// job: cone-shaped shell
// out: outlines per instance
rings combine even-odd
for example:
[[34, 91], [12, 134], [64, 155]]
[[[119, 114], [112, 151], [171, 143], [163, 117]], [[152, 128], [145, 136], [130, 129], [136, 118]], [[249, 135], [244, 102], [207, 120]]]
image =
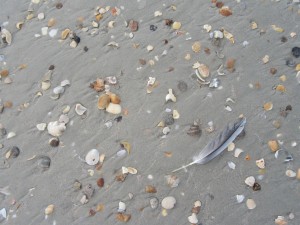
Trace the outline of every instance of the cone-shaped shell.
[[99, 151], [97, 149], [94, 149], [90, 150], [87, 154], [85, 158], [86, 163], [89, 165], [96, 165], [99, 161], [100, 157], [99, 155]]
[[110, 102], [110, 96], [106, 94], [103, 94], [99, 97], [98, 102], [98, 109], [106, 109]]

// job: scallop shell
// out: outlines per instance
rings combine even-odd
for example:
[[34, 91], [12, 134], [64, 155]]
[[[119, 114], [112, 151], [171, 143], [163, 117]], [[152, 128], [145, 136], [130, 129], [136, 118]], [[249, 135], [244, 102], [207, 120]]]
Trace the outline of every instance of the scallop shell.
[[170, 209], [174, 208], [174, 207], [176, 203], [176, 199], [172, 196], [167, 196], [169, 197], [165, 197], [162, 201], [161, 204], [164, 209]]
[[79, 104], [76, 104], [75, 108], [75, 112], [79, 115], [81, 116], [82, 115], [87, 111], [87, 108], [82, 105], [78, 103]]
[[110, 102], [111, 102], [115, 104], [119, 104], [121, 101], [120, 97], [117, 95], [113, 93], [109, 93], [108, 96], [109, 94]]
[[254, 200], [252, 199], [247, 199], [246, 204], [248, 209], [252, 210], [252, 209], [256, 208], [256, 204]]
[[10, 32], [6, 29], [5, 28], [1, 30], [2, 35], [4, 35], [5, 40], [9, 46], [10, 44], [11, 46], [12, 40], [12, 36]]
[[253, 186], [255, 182], [255, 178], [252, 176], [250, 176], [245, 179], [245, 184], [246, 184], [251, 187], [253, 187]]
[[52, 204], [50, 205], [48, 205], [45, 209], [45, 215], [49, 215], [53, 213], [54, 209], [54, 205]]
[[110, 102], [110, 96], [106, 94], [103, 94], [99, 97], [98, 102], [98, 109], [106, 109], [108, 106]]
[[201, 45], [200, 42], [194, 42], [193, 46], [192, 44], [192, 49], [195, 53], [199, 53], [201, 49]]
[[200, 74], [200, 75], [202, 78], [206, 78], [209, 77], [210, 73], [210, 71], [207, 65], [203, 64], [200, 64], [198, 68], [197, 69]]
[[272, 152], [275, 152], [279, 150], [279, 146], [277, 140], [269, 140], [268, 142], [268, 146]]
[[65, 28], [64, 32], [63, 30], [61, 34], [61, 39], [64, 40], [67, 38], [71, 31], [71, 30], [67, 28], [66, 30]]
[[87, 153], [87, 154], [85, 158], [85, 160], [87, 164], [93, 166], [91, 165], [95, 165], [99, 162], [100, 158], [99, 151], [97, 149], [93, 149], [91, 150]]
[[263, 107], [265, 111], [269, 111], [273, 109], [273, 103], [272, 102], [269, 102], [265, 103]]
[[58, 137], [62, 135], [62, 134], [66, 129], [66, 127], [64, 123], [60, 123], [57, 121], [53, 121], [55, 122], [49, 122], [47, 128], [49, 134], [53, 136]]

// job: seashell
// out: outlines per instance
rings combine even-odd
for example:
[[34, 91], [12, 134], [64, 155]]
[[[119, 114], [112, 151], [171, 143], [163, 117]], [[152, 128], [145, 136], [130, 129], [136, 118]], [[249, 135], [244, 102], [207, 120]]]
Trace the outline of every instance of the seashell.
[[166, 102], [170, 101], [171, 99], [172, 102], [176, 102], [176, 98], [174, 94], [173, 95], [173, 90], [172, 89], [168, 89], [168, 93], [169, 92], [166, 96]]
[[75, 105], [75, 111], [78, 115], [82, 116], [87, 110], [88, 109], [79, 103]]
[[288, 223], [284, 217], [283, 216], [279, 216], [274, 220], [276, 221], [274, 221], [276, 225], [287, 225]]
[[227, 38], [230, 42], [231, 40], [231, 42], [233, 45], [235, 41], [233, 35], [227, 31], [223, 29], [223, 33], [225, 38]]
[[62, 112], [62, 113], [67, 114], [70, 110], [72, 108], [68, 105], [66, 106], [65, 106]]
[[153, 50], [155, 48], [151, 45], [148, 45], [147, 48], [148, 53], [149, 52]]
[[51, 86], [51, 85], [50, 81], [42, 81], [41, 84], [41, 89], [44, 91], [48, 90]]
[[285, 82], [287, 80], [287, 76], [285, 75], [281, 75], [279, 78], [279, 79], [281, 82]]
[[252, 188], [254, 191], [258, 191], [262, 189], [261, 188], [260, 184], [259, 184], [256, 182], [255, 182]]
[[128, 24], [129, 27], [132, 32], [136, 32], [138, 29], [138, 22], [133, 20], [130, 20]]
[[78, 43], [74, 40], [72, 40], [70, 44], [70, 47], [75, 48], [77, 47]]
[[12, 37], [11, 33], [6, 29], [4, 27], [1, 31], [3, 37], [4, 35], [4, 38], [5, 42], [9, 45], [11, 45], [12, 41]]
[[[95, 16], [96, 21], [100, 21], [103, 17], [104, 16], [100, 13], [96, 15]], [[99, 24], [98, 25], [99, 27]]]
[[194, 42], [193, 46], [192, 44], [192, 49], [195, 53], [199, 53], [201, 49], [201, 45], [200, 42]]
[[69, 117], [67, 115], [63, 114], [61, 115], [60, 116], [58, 122], [66, 124], [69, 122]]
[[165, 197], [162, 201], [161, 204], [164, 209], [170, 209], [174, 208], [174, 207], [176, 203], [176, 199], [172, 196], [167, 196], [169, 197]]
[[0, 76], [3, 77], [7, 77], [9, 74], [9, 70], [4, 69], [6, 70], [1, 70], [0, 72]]
[[92, 25], [94, 28], [98, 28], [99, 26], [99, 25], [96, 21], [92, 21]]
[[16, 133], [14, 132], [9, 132], [7, 135], [7, 139], [9, 139], [16, 136]]
[[94, 189], [92, 185], [90, 184], [88, 184], [84, 186], [82, 190], [83, 194], [86, 195], [87, 199], [89, 199], [93, 196], [94, 192]]
[[56, 137], [61, 136], [62, 134], [66, 129], [66, 127], [64, 123], [60, 123], [57, 121], [53, 121], [55, 122], [49, 122], [47, 128], [49, 134]]
[[44, 131], [47, 126], [47, 124], [45, 123], [39, 123], [41, 124], [37, 124], [36, 126], [39, 131]]
[[82, 185], [78, 180], [75, 180], [74, 184], [73, 182], [73, 188], [76, 190], [80, 190], [82, 186]]
[[119, 104], [121, 101], [119, 96], [113, 93], [108, 93], [110, 100], [110, 102], [115, 104]]
[[265, 103], [263, 107], [265, 111], [269, 111], [273, 109], [273, 103], [272, 102], [269, 102]]
[[230, 161], [231, 162], [227, 162], [229, 168], [233, 170], [236, 168], [236, 164]]
[[198, 224], [198, 222], [197, 215], [194, 213], [192, 213], [192, 215], [188, 217], [188, 221], [192, 224]]
[[199, 64], [198, 68], [197, 69], [200, 74], [201, 77], [203, 78], [207, 78], [210, 74], [210, 72], [208, 66], [207, 66], [204, 64]]
[[23, 21], [16, 23], [16, 28], [20, 30], [22, 27], [24, 23]]
[[166, 135], [169, 133], [170, 133], [170, 128], [168, 127], [164, 127], [162, 131], [163, 134]]
[[49, 145], [52, 147], [56, 147], [59, 146], [60, 141], [59, 140], [56, 136], [55, 138], [51, 138], [49, 141]]
[[268, 146], [271, 151], [274, 152], [278, 151], [279, 150], [279, 146], [277, 140], [269, 140], [268, 142]]
[[110, 84], [114, 85], [118, 83], [116, 76], [109, 76], [105, 78], [106, 82]]
[[212, 26], [208, 24], [204, 24], [206, 25], [203, 25], [203, 29], [208, 33], [211, 31], [212, 27]]
[[64, 87], [60, 86], [58, 86], [53, 89], [53, 93], [57, 95], [60, 94], [64, 93]]
[[116, 217], [117, 220], [123, 222], [127, 222], [131, 219], [131, 215], [130, 214], [118, 213]]
[[63, 87], [70, 85], [70, 81], [68, 80], [65, 80], [61, 81], [61, 82], [60, 86]]
[[37, 17], [38, 17], [39, 20], [43, 20], [45, 17], [44, 13], [39, 13]]
[[115, 21], [109, 21], [108, 24], [109, 29], [110, 28], [114, 28]]
[[223, 6], [219, 11], [219, 13], [223, 16], [227, 16], [225, 17], [232, 15], [232, 13], [231, 9], [227, 6]]
[[172, 28], [175, 30], [179, 30], [181, 27], [181, 23], [176, 21], [174, 21], [172, 25]]
[[56, 23], [56, 22], [55, 18], [50, 18], [50, 19], [47, 24], [48, 27], [51, 27], [55, 25]]
[[266, 55], [262, 58], [263, 63], [265, 64], [269, 62], [269, 57], [270, 56]]
[[43, 156], [39, 157], [39, 158], [37, 162], [38, 166], [43, 169], [48, 169], [50, 167], [51, 163], [51, 159], [47, 156]]
[[51, 29], [49, 33], [49, 36], [52, 38], [56, 36], [58, 31], [58, 29]]
[[251, 29], [253, 30], [258, 28], [258, 26], [256, 22], [254, 21], [252, 21], [250, 25]]
[[190, 126], [189, 130], [187, 132], [188, 135], [193, 136], [200, 136], [202, 132], [199, 125], [198, 125], [194, 123], [194, 124]]
[[123, 166], [121, 169], [122, 170], [122, 174], [128, 174], [128, 168]]
[[100, 154], [99, 156], [99, 151], [97, 149], [93, 149], [89, 151], [86, 155], [85, 160], [87, 164], [92, 166], [97, 164], [98, 163], [100, 158], [99, 159]]
[[80, 202], [82, 205], [88, 203], [89, 200], [88, 199], [86, 195], [83, 195], [80, 200]]
[[99, 158], [100, 163], [102, 164], [104, 162], [105, 158], [105, 154], [101, 154]]
[[228, 147], [228, 151], [233, 151], [235, 148], [235, 144], [233, 142], [229, 144]]
[[125, 212], [126, 210], [126, 204], [124, 202], [120, 201], [119, 203], [118, 212], [121, 213]]
[[66, 30], [65, 28], [64, 32], [63, 30], [61, 34], [61, 39], [64, 40], [68, 37], [71, 31], [71, 30], [67, 28]]
[[157, 193], [157, 191], [155, 187], [151, 185], [147, 185], [145, 188], [145, 192], [148, 193]]
[[137, 174], [137, 169], [136, 169], [132, 167], [127, 167], [127, 170], [129, 174], [133, 174], [133, 175]]
[[256, 164], [260, 169], [264, 169], [265, 167], [265, 162], [263, 158], [262, 159], [256, 160]]
[[238, 148], [236, 148], [234, 153], [234, 157], [238, 158], [239, 156], [243, 151], [242, 149]]
[[288, 171], [287, 169], [285, 174], [287, 174], [285, 175], [292, 178], [296, 177], [297, 173], [296, 175], [296, 171], [295, 173], [294, 171], [289, 169]]
[[275, 31], [280, 33], [284, 32], [284, 29], [275, 25], [271, 25], [272, 29]]
[[213, 33], [213, 37], [216, 39], [223, 39], [224, 37], [223, 31], [222, 33], [220, 30], [215, 30]]
[[6, 152], [5, 157], [7, 159], [11, 158], [15, 158], [19, 156], [20, 152], [19, 148], [15, 146], [14, 146]]
[[53, 213], [54, 209], [54, 205], [52, 204], [50, 205], [48, 205], [45, 209], [45, 215], [49, 215]]
[[180, 115], [178, 111], [177, 110], [173, 110], [172, 117], [173, 115], [173, 119], [179, 119], [180, 117]]
[[167, 175], [166, 177], [165, 175], [166, 182], [167, 180], [167, 185], [172, 188], [174, 188], [178, 186], [180, 181], [178, 177], [174, 175]]
[[34, 14], [32, 13], [31, 13], [26, 16], [26, 20], [30, 20], [34, 18]]
[[109, 103], [107, 107], [106, 106], [106, 111], [113, 114], [120, 114], [122, 110], [121, 106], [119, 104]]
[[286, 92], [286, 89], [284, 85], [277, 85], [275, 89], [275, 90], [283, 93], [284, 92]]
[[245, 182], [248, 186], [253, 187], [253, 186], [255, 182], [255, 178], [252, 176], [250, 176], [246, 178], [245, 181]]
[[157, 208], [159, 204], [159, 200], [158, 199], [154, 197], [155, 198], [152, 198], [149, 200], [150, 206], [152, 209], [156, 209]]
[[252, 210], [252, 209], [256, 208], [256, 204], [254, 200], [252, 199], [247, 199], [246, 204], [248, 209]]
[[101, 79], [97, 78], [95, 82], [94, 80], [94, 82], [90, 84], [90, 87], [97, 91], [98, 92], [103, 91], [105, 86], [104, 81], [105, 80]]
[[4, 83], [7, 84], [11, 84], [13, 81], [11, 77], [7, 77], [4, 79]]
[[103, 178], [99, 178], [97, 181], [97, 183], [98, 187], [102, 188], [104, 185], [104, 179]]
[[236, 195], [237, 202], [239, 203], [243, 202], [243, 201], [245, 197], [244, 195]]

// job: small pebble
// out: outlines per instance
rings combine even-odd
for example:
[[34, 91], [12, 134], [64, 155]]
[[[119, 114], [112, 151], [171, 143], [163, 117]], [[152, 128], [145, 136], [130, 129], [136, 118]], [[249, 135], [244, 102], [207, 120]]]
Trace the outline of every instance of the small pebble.
[[51, 138], [49, 141], [50, 146], [55, 147], [59, 146], [59, 142], [60, 143], [58, 138], [56, 136], [55, 138]]
[[150, 25], [150, 30], [152, 31], [156, 31], [157, 30], [157, 26], [153, 25]]
[[293, 47], [292, 50], [292, 55], [297, 58], [300, 56], [300, 47]]
[[37, 164], [38, 164], [39, 167], [43, 169], [47, 169], [49, 168], [51, 163], [51, 159], [47, 156], [41, 156], [38, 160]]
[[151, 198], [149, 202], [150, 202], [150, 206], [152, 209], [156, 209], [158, 207], [159, 201], [158, 199], [154, 197], [155, 198]]

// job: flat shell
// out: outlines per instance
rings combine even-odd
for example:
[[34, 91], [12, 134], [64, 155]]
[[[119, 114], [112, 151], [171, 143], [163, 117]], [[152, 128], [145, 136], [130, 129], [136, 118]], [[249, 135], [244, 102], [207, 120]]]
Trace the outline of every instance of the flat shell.
[[255, 178], [252, 176], [250, 176], [245, 179], [245, 184], [246, 184], [251, 187], [253, 187], [253, 186], [255, 182]]
[[200, 64], [198, 68], [197, 69], [200, 74], [200, 75], [202, 78], [206, 78], [209, 77], [210, 73], [210, 71], [207, 65], [203, 64]]
[[122, 109], [120, 105], [119, 104], [109, 103], [109, 104], [106, 109], [106, 111], [112, 114], [120, 114], [122, 111]]
[[273, 103], [272, 102], [269, 102], [265, 103], [263, 107], [265, 111], [269, 111], [273, 109]]
[[66, 30], [65, 28], [64, 32], [63, 30], [61, 34], [61, 39], [64, 40], [68, 37], [71, 31], [71, 30], [67, 28]]
[[179, 30], [181, 27], [181, 23], [176, 21], [174, 23], [173, 21], [172, 28], [175, 30]]
[[87, 111], [87, 108], [82, 105], [79, 103], [75, 105], [75, 112], [79, 115], [81, 116], [82, 115]]
[[55, 18], [50, 18], [50, 20], [48, 22], [47, 26], [50, 27], [54, 26], [56, 23], [56, 22]]
[[54, 209], [54, 205], [52, 204], [50, 205], [48, 205], [45, 209], [45, 215], [49, 215], [53, 213]]
[[292, 170], [288, 169], [288, 171], [287, 169], [285, 174], [287, 174], [285, 175], [292, 178], [296, 177], [297, 174], [295, 174], [297, 173]]
[[110, 98], [107, 94], [103, 94], [99, 97], [98, 102], [98, 109], [106, 109], [110, 102]]
[[274, 152], [278, 151], [279, 150], [279, 146], [277, 140], [269, 140], [268, 142], [268, 146], [271, 151]]
[[247, 199], [246, 204], [248, 209], [252, 210], [252, 209], [256, 208], [256, 204], [254, 200], [252, 199]]
[[265, 167], [265, 162], [263, 158], [262, 159], [256, 160], [256, 164], [260, 169], [264, 169]]
[[99, 151], [97, 149], [93, 149], [89, 151], [86, 155], [85, 160], [88, 165], [95, 165], [99, 162], [100, 158]]
[[198, 42], [194, 42], [193, 46], [192, 44], [192, 49], [195, 53], [199, 53], [201, 49], [201, 43], [197, 41]]
[[174, 207], [176, 203], [176, 199], [172, 196], [167, 196], [169, 197], [165, 197], [162, 201], [161, 204], [164, 209], [170, 209], [174, 208]]

